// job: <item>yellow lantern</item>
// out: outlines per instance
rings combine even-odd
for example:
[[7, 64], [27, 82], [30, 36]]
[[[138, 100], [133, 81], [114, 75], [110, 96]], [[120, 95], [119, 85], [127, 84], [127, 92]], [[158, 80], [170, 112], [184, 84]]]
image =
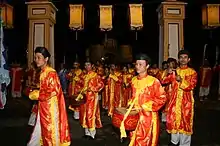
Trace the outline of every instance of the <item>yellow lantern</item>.
[[1, 14], [1, 19], [3, 20], [3, 24], [5, 28], [13, 28], [13, 7], [11, 5], [4, 3], [2, 4], [0, 4]]
[[220, 26], [220, 4], [208, 4], [204, 6], [203, 5], [202, 12], [202, 22], [204, 27], [207, 28], [211, 28]]
[[130, 19], [130, 23], [131, 29], [138, 30], [136, 29], [141, 29], [143, 26], [143, 15], [142, 8], [142, 4], [129, 4]]
[[112, 5], [101, 5], [99, 6], [100, 10], [100, 14], [99, 12], [100, 18], [100, 29], [103, 31], [110, 31], [112, 28]]
[[84, 8], [82, 4], [77, 4], [73, 5], [71, 4], [69, 5], [70, 11], [70, 20], [69, 27], [72, 29], [78, 30], [82, 30], [84, 27]]

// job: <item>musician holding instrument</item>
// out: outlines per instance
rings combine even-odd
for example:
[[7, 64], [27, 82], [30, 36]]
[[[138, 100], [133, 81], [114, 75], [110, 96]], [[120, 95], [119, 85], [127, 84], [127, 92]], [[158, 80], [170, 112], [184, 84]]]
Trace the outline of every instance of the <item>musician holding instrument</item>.
[[69, 109], [73, 111], [74, 113], [73, 112], [73, 117], [75, 120], [79, 120], [79, 109], [80, 109], [79, 107], [72, 104], [75, 100], [74, 98], [71, 98], [78, 95], [81, 90], [83, 85], [82, 85], [81, 81], [83, 77], [84, 73], [83, 72], [80, 68], [80, 65], [77, 54], [76, 55], [75, 60], [73, 64], [73, 68], [67, 75], [67, 79], [68, 79], [70, 83], [69, 82], [69, 87], [68, 94], [70, 102]]
[[122, 102], [121, 100], [122, 104], [121, 103], [122, 107], [127, 107], [128, 101], [130, 100], [132, 91], [131, 88], [131, 81], [133, 77], [133, 75], [131, 72], [130, 74], [127, 66], [124, 66], [123, 69], [123, 75], [122, 73], [123, 78], [123, 82], [122, 95]]
[[123, 82], [122, 84], [123, 79], [122, 74], [119, 69], [115, 64], [111, 64], [110, 68], [109, 83], [109, 95], [110, 93], [109, 99], [108, 112], [108, 116], [111, 116], [112, 117], [114, 110], [116, 107], [120, 107], [121, 105], [120, 99], [122, 98], [122, 90]]
[[77, 98], [76, 99], [77, 101], [82, 99], [85, 98], [86, 100], [85, 104], [80, 105], [80, 123], [85, 130], [85, 134], [84, 138], [91, 140], [94, 140], [95, 138], [96, 132], [96, 128], [101, 128], [102, 126], [100, 115], [99, 101], [98, 97], [98, 93], [103, 89], [104, 85], [102, 78], [95, 72], [93, 70], [93, 66], [92, 62], [88, 59], [87, 60], [85, 63], [85, 68], [87, 72], [84, 76], [83, 78], [84, 86], [81, 92]]
[[162, 85], [163, 86], [166, 93], [166, 96], [167, 100], [164, 108], [162, 112], [162, 122], [166, 122], [166, 116], [167, 110], [170, 100], [172, 97], [173, 90], [178, 87], [178, 83], [175, 79], [176, 74], [177, 75], [176, 71], [177, 65], [178, 67], [177, 60], [173, 58], [168, 58], [167, 62], [168, 66], [168, 68], [164, 70], [160, 80]]
[[181, 146], [190, 146], [191, 142], [191, 136], [193, 132], [193, 126], [194, 106], [193, 89], [195, 88], [197, 81], [197, 74], [195, 70], [187, 66], [190, 61], [189, 52], [186, 50], [180, 50], [178, 54], [179, 63], [179, 67], [176, 70], [176, 75], [172, 77], [172, 74], [168, 74], [166, 78], [171, 80], [169, 81], [172, 82], [176, 82], [177, 86], [173, 87], [172, 95], [169, 104], [167, 108], [167, 120], [166, 124], [167, 128], [167, 132], [171, 134], [171, 139], [170, 146], [174, 146], [179, 144]]
[[160, 133], [159, 126], [159, 119], [158, 112], [163, 105], [165, 104], [166, 100], [166, 96], [163, 88], [161, 85], [159, 80], [152, 76], [148, 75], [147, 71], [149, 67], [150, 63], [150, 58], [145, 54], [140, 54], [136, 56], [136, 65], [135, 65], [138, 75], [133, 78], [132, 81], [131, 85], [132, 89], [132, 98], [129, 104], [129, 108], [126, 113], [120, 127], [121, 134], [121, 138], [126, 137], [125, 127], [124, 122], [127, 117], [132, 110], [137, 110], [139, 113], [139, 120], [137, 124], [136, 129], [132, 132], [131, 133], [131, 138], [129, 146], [157, 146], [158, 142], [158, 138]]
[[108, 109], [109, 97], [110, 93], [109, 95], [109, 77], [108, 79], [110, 72], [108, 67], [105, 67], [105, 72], [103, 77], [102, 75], [102, 79], [104, 83], [104, 85], [105, 85], [103, 90], [102, 93], [102, 106], [106, 111]]

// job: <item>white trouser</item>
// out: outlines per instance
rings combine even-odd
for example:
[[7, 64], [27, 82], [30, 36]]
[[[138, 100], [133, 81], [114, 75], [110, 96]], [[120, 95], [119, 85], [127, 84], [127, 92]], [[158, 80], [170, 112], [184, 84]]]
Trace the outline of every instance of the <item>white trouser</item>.
[[92, 131], [87, 128], [85, 128], [85, 135], [92, 137], [94, 139], [96, 134], [96, 130], [94, 130]]
[[13, 98], [17, 98], [16, 97], [20, 98], [21, 96], [21, 91], [15, 91], [11, 93]]
[[28, 146], [40, 146], [41, 144], [40, 145], [41, 136], [41, 132], [40, 117], [38, 113], [36, 124], [34, 128], [33, 132], [31, 136], [31, 138], [27, 145]]
[[166, 122], [166, 113], [164, 112], [162, 112], [162, 117], [161, 118], [162, 122]]
[[191, 144], [191, 135], [186, 135], [181, 133], [177, 133], [175, 134], [171, 134], [171, 142], [174, 144], [178, 144], [179, 142], [179, 146], [190, 146]]
[[210, 87], [200, 87], [199, 94], [200, 97], [207, 96], [209, 95]]
[[28, 122], [28, 125], [33, 126], [35, 125], [36, 119], [36, 113], [32, 112]]
[[[87, 128], [85, 128], [85, 135], [92, 137], [94, 140], [96, 133], [96, 129], [92, 130], [92, 131]], [[99, 100], [97, 100], [97, 103], [95, 104], [98, 104]], [[99, 96], [96, 97], [99, 98]], [[98, 105], [94, 105], [96, 106]]]
[[79, 118], [79, 111], [74, 111], [73, 115], [74, 119], [78, 120]]

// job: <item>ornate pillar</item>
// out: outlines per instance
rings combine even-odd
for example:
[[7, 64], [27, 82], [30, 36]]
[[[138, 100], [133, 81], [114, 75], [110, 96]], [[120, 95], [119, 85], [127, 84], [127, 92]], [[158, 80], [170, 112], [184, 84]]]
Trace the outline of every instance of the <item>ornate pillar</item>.
[[179, 50], [184, 48], [184, 40], [183, 25], [183, 21], [185, 18], [185, 7], [186, 3], [182, 2], [179, 2], [175, 0], [167, 0], [163, 2], [162, 2], [157, 10], [158, 14], [159, 28], [159, 66], [161, 67], [163, 61], [166, 60], [170, 57], [177, 59], [178, 57], [178, 52]]
[[50, 62], [52, 67], [55, 67], [54, 52], [54, 25], [56, 22], [56, 13], [57, 9], [53, 3], [48, 0], [34, 0], [25, 3], [28, 5], [28, 12], [29, 28], [29, 32], [28, 51], [28, 66], [30, 67], [32, 61], [33, 63], [34, 55], [34, 49], [39, 46], [43, 46], [47, 48], [51, 54]]

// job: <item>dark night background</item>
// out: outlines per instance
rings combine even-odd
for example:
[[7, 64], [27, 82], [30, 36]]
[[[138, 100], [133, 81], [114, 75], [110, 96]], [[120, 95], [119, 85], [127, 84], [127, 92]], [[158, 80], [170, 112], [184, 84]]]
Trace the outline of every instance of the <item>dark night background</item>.
[[[138, 2], [134, 0], [131, 1], [127, 0], [53, 0], [54, 3], [58, 9], [55, 30], [55, 56], [56, 63], [60, 63], [63, 59], [64, 54], [68, 54], [66, 62], [70, 64], [77, 52], [82, 59], [84, 57], [85, 51], [91, 44], [98, 44], [103, 42], [104, 38], [104, 33], [100, 32], [99, 27], [98, 4], [110, 4], [114, 5], [113, 30], [108, 33], [108, 37], [116, 39], [119, 45], [124, 44], [130, 44], [133, 48], [133, 54], [140, 52], [146, 53], [151, 57], [153, 61], [157, 63], [158, 58], [159, 40], [159, 33], [158, 18], [156, 10], [162, 1], [160, 0], [147, 0], [141, 1], [144, 5], [144, 27], [142, 31], [138, 32], [138, 40], [135, 42], [135, 33], [130, 30], [128, 19], [128, 4]], [[215, 49], [214, 44], [219, 44], [220, 36], [220, 29], [213, 30], [213, 37], [211, 41], [208, 35], [210, 31], [202, 29], [201, 10], [202, 5], [208, 3], [208, 0], [184, 0], [188, 3], [186, 7], [186, 18], [184, 22], [184, 37], [185, 49], [189, 50], [192, 56], [192, 63], [195, 68], [198, 68], [202, 60], [202, 55], [204, 44], [209, 43], [207, 51], [207, 56], [211, 63], [215, 64]], [[25, 0], [7, 0], [14, 8], [14, 29], [9, 30], [5, 30], [5, 45], [9, 50], [9, 63], [15, 61], [26, 62], [26, 52], [28, 40], [28, 30], [27, 9], [27, 5], [25, 5]], [[84, 4], [86, 12], [85, 25], [85, 29], [78, 33], [78, 42], [75, 41], [75, 32], [69, 29], [69, 14], [68, 10], [69, 4], [76, 4], [78, 3]], [[209, 1], [209, 3], [219, 3], [215, 0]]]

